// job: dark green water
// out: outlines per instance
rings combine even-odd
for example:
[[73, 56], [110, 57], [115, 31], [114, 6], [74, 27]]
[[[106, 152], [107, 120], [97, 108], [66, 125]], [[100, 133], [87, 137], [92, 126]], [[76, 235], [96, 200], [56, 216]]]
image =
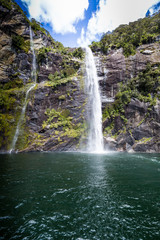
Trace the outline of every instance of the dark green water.
[[8, 154], [0, 155], [0, 239], [41, 240], [57, 239], [61, 240], [66, 239], [81, 240], [86, 239], [91, 240], [95, 239], [132, 240], [160, 240], [160, 154], [123, 154], [94, 155], [75, 153], [30, 153], [28, 154]]

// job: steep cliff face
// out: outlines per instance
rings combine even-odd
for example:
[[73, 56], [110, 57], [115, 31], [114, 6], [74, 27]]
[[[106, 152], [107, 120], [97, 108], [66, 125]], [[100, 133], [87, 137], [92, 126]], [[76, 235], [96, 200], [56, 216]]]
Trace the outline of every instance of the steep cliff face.
[[0, 5], [0, 59], [1, 59], [0, 63], [0, 67], [1, 83], [9, 81], [9, 76], [12, 72], [11, 66], [14, 62], [16, 57], [17, 57], [15, 52], [13, 48], [13, 36], [21, 35], [26, 32], [24, 31], [27, 29], [27, 25], [28, 25], [24, 18], [25, 17], [21, 14], [22, 13], [17, 11], [16, 5], [12, 4], [10, 5], [11, 9], [6, 8], [4, 5]]
[[27, 151], [55, 151], [74, 150], [79, 147], [79, 141], [85, 129], [84, 120], [85, 98], [83, 90], [79, 84], [79, 77], [71, 77], [67, 79], [67, 82], [63, 83], [56, 87], [53, 87], [50, 83], [46, 82], [40, 83], [34, 91], [34, 95], [29, 100], [26, 112], [26, 122], [24, 127], [24, 131], [19, 137], [19, 142], [17, 142], [17, 148]]
[[113, 149], [123, 151], [160, 152], [160, 138], [159, 140], [160, 128], [159, 124], [160, 116], [160, 42], [160, 12], [151, 17], [147, 17], [130, 23], [127, 25], [121, 25], [111, 33], [106, 33], [99, 42], [93, 42], [91, 46], [92, 50], [98, 55], [101, 63], [97, 66], [100, 77], [100, 82], [102, 95], [108, 96], [103, 100], [103, 127], [106, 144]]
[[[106, 146], [112, 149], [122, 151], [160, 152], [160, 87], [160, 46], [159, 42], [154, 42], [156, 43], [142, 45], [136, 49], [136, 55], [125, 57], [123, 53], [123, 49], [112, 50], [105, 54], [99, 52], [95, 53], [98, 57], [100, 62], [97, 67], [102, 95], [106, 97], [104, 101], [102, 97], [103, 107], [103, 127]], [[113, 102], [109, 101], [111, 98]]]
[[137, 48], [136, 53], [135, 55], [127, 57], [125, 57], [123, 53], [123, 49], [112, 50], [107, 54], [99, 53], [95, 53], [98, 57], [100, 62], [97, 66], [98, 74], [102, 77], [100, 80], [100, 84], [102, 87], [104, 93], [105, 90], [105, 94], [109, 97], [115, 97], [115, 96], [119, 90], [119, 83], [121, 83], [125, 84], [128, 80], [137, 76], [139, 72], [140, 72], [146, 69], [147, 64], [155, 64], [160, 62], [160, 45], [158, 42], [156, 43], [141, 45], [141, 46]]
[[[47, 31], [40, 26], [35, 20], [29, 21], [18, 5], [10, 1], [6, 1], [0, 0], [0, 151], [8, 151], [11, 147], [12, 142], [25, 100], [27, 90], [33, 85], [32, 68], [33, 55], [30, 46], [30, 25], [33, 32], [33, 38], [37, 64], [36, 85], [27, 98], [27, 106], [24, 118], [21, 124], [18, 139], [16, 143], [15, 150], [22, 151], [62, 151], [79, 149], [81, 143], [85, 143], [87, 127], [85, 123], [87, 97], [84, 93], [84, 74], [83, 70], [84, 60], [84, 53], [81, 48], [77, 49], [64, 48], [62, 44], [54, 40]], [[117, 47], [114, 44], [118, 46], [123, 45], [123, 40], [120, 44], [114, 35], [106, 40], [111, 42], [111, 46], [102, 45], [103, 49], [95, 49], [95, 57], [101, 92], [103, 113], [103, 130], [106, 148], [122, 151], [160, 152], [160, 45], [156, 38], [149, 33], [142, 37], [142, 42], [153, 40], [150, 44], [142, 44], [134, 50], [134, 44]], [[124, 31], [122, 26], [115, 34]], [[155, 24], [157, 24], [157, 18], [155, 17]], [[113, 45], [110, 40], [115, 40]], [[130, 41], [132, 44], [132, 37]]]
[[17, 4], [10, 1], [6, 3], [0, 0], [0, 93], [0, 147], [1, 151], [8, 151], [11, 147], [11, 145], [21, 113], [27, 91], [34, 82], [32, 75], [32, 65], [33, 57], [30, 45], [30, 25], [33, 32], [34, 47], [36, 55], [37, 75], [37, 80], [36, 87], [30, 93], [27, 100], [27, 106], [24, 118], [20, 125], [20, 129], [18, 139], [16, 143], [15, 150], [22, 151], [47, 151], [73, 149], [77, 148], [84, 130], [85, 95], [83, 89], [82, 70], [83, 60], [83, 53], [82, 49], [74, 49], [64, 48], [62, 44], [54, 40], [46, 30], [42, 28], [35, 20], [29, 21]]

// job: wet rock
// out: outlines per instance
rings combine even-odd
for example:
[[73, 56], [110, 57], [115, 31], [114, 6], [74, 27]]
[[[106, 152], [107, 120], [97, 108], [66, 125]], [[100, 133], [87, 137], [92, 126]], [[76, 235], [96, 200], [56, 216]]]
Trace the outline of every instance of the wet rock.
[[107, 149], [115, 151], [116, 149], [117, 143], [115, 139], [110, 137], [104, 137], [104, 145], [106, 149], [107, 147]]

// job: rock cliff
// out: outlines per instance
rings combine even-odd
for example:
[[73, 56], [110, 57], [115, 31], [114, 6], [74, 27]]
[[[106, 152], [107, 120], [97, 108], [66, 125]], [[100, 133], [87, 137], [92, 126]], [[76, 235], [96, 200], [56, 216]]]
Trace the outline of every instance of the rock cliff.
[[[25, 115], [21, 123], [19, 135], [15, 148], [16, 151], [62, 151], [79, 149], [81, 145], [85, 142], [87, 127], [85, 123], [86, 109], [86, 103], [87, 99], [84, 90], [84, 74], [83, 70], [84, 60], [84, 51], [80, 48], [76, 49], [66, 48], [60, 43], [55, 41], [45, 29], [40, 26], [34, 19], [30, 22], [18, 5], [10, 0], [6, 2], [2, 0], [0, 0], [0, 151], [7, 151], [10, 149], [23, 106], [27, 91], [33, 84], [32, 69], [33, 54], [30, 48], [30, 26], [33, 32], [33, 38], [37, 64], [36, 85], [27, 98], [27, 105]], [[132, 51], [127, 56], [122, 47], [115, 47], [113, 44], [106, 52], [98, 47], [95, 51], [95, 58], [100, 86], [101, 91], [103, 114], [103, 130], [105, 143], [105, 147], [113, 150], [133, 152], [160, 152], [160, 45], [158, 41], [153, 41], [149, 44], [141, 44]], [[148, 39], [150, 39], [150, 35], [147, 35]]]
[[[160, 45], [158, 41], [154, 43], [139, 46], [136, 50], [136, 52], [133, 56], [125, 57], [123, 53], [123, 48], [111, 50], [106, 54], [99, 52], [95, 52], [100, 61], [97, 64], [97, 69], [99, 77], [99, 81], [102, 94], [103, 112], [103, 127], [106, 146], [113, 150], [134, 152], [160, 152], [160, 87]], [[131, 87], [131, 83], [135, 85], [135, 88]]]
[[85, 128], [84, 120], [84, 116], [86, 100], [83, 89], [83, 81], [82, 77], [83, 73], [83, 53], [82, 49], [74, 49], [66, 48], [60, 43], [55, 41], [46, 30], [41, 27], [34, 19], [30, 22], [17, 4], [11, 1], [5, 2], [0, 0], [0, 94], [0, 136], [0, 147], [1, 151], [8, 151], [11, 147], [11, 145], [21, 113], [27, 91], [34, 82], [32, 75], [32, 66], [33, 56], [30, 47], [30, 27], [32, 28], [33, 34], [34, 47], [36, 56], [37, 68], [37, 82], [35, 87], [30, 93], [27, 99], [27, 106], [24, 118], [20, 125], [20, 129], [18, 139], [15, 148], [16, 151], [48, 151], [76, 149], [80, 143], [80, 140]]

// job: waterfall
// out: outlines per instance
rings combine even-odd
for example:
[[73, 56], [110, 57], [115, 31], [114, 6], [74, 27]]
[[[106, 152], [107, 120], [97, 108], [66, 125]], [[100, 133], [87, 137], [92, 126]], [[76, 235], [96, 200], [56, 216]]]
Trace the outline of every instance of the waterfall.
[[10, 151], [9, 151], [10, 153], [14, 151], [15, 149], [16, 142], [17, 142], [20, 131], [20, 129], [22, 122], [24, 118], [25, 113], [27, 105], [27, 102], [28, 96], [30, 92], [35, 86], [36, 85], [35, 83], [27, 90], [25, 99], [23, 107], [21, 113], [16, 129], [16, 130], [12, 143]]
[[24, 118], [25, 113], [27, 105], [28, 96], [30, 92], [36, 85], [36, 58], [34, 49], [33, 36], [31, 26], [30, 28], [30, 45], [33, 57], [32, 64], [32, 66], [31, 77], [34, 83], [30, 86], [26, 93], [26, 94], [23, 107], [21, 113], [16, 129], [16, 131], [12, 142], [10, 151], [8, 152], [13, 153], [11, 152], [15, 151], [16, 142], [17, 142], [19, 135], [22, 122]]
[[36, 69], [37, 71], [36, 66], [36, 57], [34, 49], [33, 34], [31, 27], [30, 25], [30, 45], [33, 57], [32, 64], [32, 72], [31, 73], [32, 79], [34, 82], [35, 84], [36, 82]]
[[89, 129], [88, 138], [88, 143], [87, 150], [90, 152], [94, 152], [99, 153], [103, 152], [103, 144], [102, 123], [102, 113], [101, 102], [99, 86], [98, 82], [96, 66], [95, 64], [93, 55], [91, 49], [88, 47], [86, 47], [86, 60], [85, 58], [86, 66], [86, 76], [85, 80], [86, 90], [88, 97], [88, 125]]

